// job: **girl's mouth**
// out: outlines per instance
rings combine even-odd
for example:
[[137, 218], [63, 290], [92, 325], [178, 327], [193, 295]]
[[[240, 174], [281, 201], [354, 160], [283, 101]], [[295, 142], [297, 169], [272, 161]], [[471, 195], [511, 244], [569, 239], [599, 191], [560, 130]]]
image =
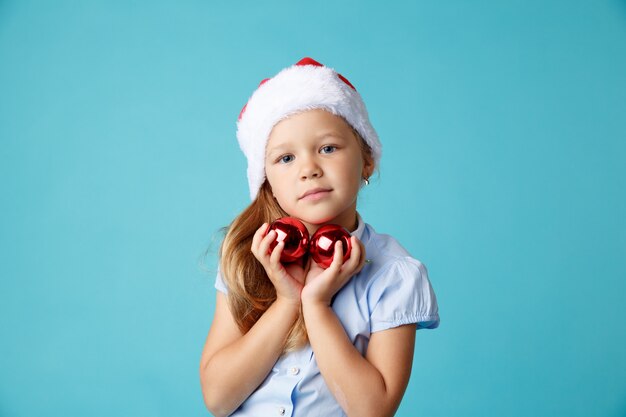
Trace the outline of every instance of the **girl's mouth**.
[[301, 197], [300, 198], [301, 200], [314, 201], [324, 198], [333, 190], [327, 189], [317, 188], [308, 191]]

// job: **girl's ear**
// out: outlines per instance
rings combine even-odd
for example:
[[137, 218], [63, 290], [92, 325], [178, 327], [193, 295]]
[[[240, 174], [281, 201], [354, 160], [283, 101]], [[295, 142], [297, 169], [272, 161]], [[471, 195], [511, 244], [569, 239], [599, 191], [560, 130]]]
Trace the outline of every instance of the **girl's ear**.
[[357, 131], [356, 129], [352, 128], [353, 133], [358, 142], [360, 147], [363, 160], [363, 165], [362, 178], [369, 178], [373, 173], [376, 167], [371, 148], [368, 146]]
[[365, 155], [364, 159], [363, 174], [363, 178], [369, 178], [371, 177], [373, 173], [375, 168], [375, 164], [373, 158], [369, 155]]

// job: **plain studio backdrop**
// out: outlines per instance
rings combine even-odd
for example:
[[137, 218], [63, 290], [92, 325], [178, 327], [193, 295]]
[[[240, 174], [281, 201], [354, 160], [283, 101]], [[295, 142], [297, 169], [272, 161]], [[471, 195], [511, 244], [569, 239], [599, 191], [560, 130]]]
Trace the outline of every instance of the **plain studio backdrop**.
[[200, 354], [212, 317], [215, 299], [214, 278], [222, 228], [249, 203], [244, 158], [235, 139], [236, 117], [259, 82], [308, 55], [345, 75], [362, 95], [384, 146], [381, 171], [359, 197], [359, 212], [379, 232], [392, 234], [427, 267], [440, 304], [441, 327], [417, 332], [414, 367], [398, 416], [626, 416], [626, 1], [313, 1], [225, 2], [193, 1], [0, 1], [0, 416], [206, 416], [198, 376]]

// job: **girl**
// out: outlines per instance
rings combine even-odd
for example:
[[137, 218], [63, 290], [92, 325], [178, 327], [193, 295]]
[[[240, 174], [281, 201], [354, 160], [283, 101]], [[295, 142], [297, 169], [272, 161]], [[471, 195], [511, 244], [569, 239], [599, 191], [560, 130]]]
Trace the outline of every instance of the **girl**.
[[[365, 105], [353, 85], [339, 73], [307, 57], [271, 78], [263, 80], [241, 111], [237, 125], [237, 139], [248, 161], [248, 178], [252, 203], [230, 224], [220, 249], [215, 314], [203, 351], [200, 364], [201, 386], [206, 407], [216, 416], [390, 416], [395, 413], [407, 386], [411, 370], [416, 329], [439, 327], [437, 301], [424, 264], [413, 258], [393, 237], [377, 233], [356, 211], [357, 194], [378, 166], [382, 146], [369, 120]], [[284, 216], [299, 218], [312, 235], [323, 224], [338, 224], [350, 231], [352, 248], [349, 258], [343, 263], [344, 248], [337, 242], [332, 263], [326, 270], [308, 257], [301, 262], [281, 264], [280, 255], [284, 245], [280, 243], [270, 252], [270, 243], [276, 238], [275, 231], [267, 232], [270, 222]]]

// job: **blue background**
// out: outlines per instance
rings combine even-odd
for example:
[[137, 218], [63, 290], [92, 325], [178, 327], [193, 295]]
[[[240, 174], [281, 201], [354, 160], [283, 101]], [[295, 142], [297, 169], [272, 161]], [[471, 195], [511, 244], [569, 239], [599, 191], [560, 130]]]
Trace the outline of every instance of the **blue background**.
[[244, 158], [234, 137], [237, 114], [259, 82], [307, 55], [343, 73], [361, 93], [384, 145], [380, 176], [360, 195], [359, 211], [378, 231], [394, 235], [417, 258], [426, 264], [439, 301], [442, 325], [436, 330], [418, 330], [412, 378], [397, 416], [626, 416], [626, 1], [455, 1], [347, 2], [66, 1], [42, 2], [0, 0], [0, 416], [205, 416], [197, 368], [214, 307], [216, 254], [221, 240], [219, 230], [249, 203]]

